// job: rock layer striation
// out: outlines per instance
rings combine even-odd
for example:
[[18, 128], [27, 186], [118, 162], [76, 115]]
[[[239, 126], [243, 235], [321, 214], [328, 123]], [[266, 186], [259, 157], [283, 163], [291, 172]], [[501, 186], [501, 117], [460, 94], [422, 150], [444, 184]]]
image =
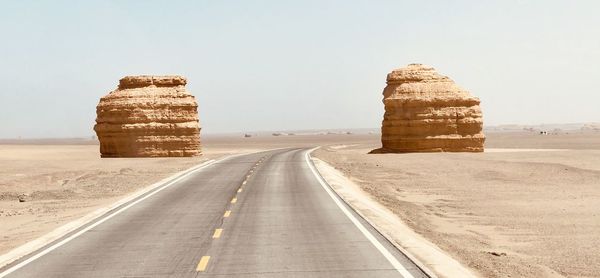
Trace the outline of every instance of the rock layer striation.
[[187, 81], [183, 76], [126, 76], [120, 80], [118, 89], [101, 98], [96, 110], [97, 114], [96, 123], [94, 129], [100, 142], [101, 157], [174, 157], [195, 156], [201, 154], [200, 135], [200, 128], [195, 98], [185, 88]]
[[448, 77], [438, 74], [434, 68], [419, 64], [411, 64], [406, 67], [394, 70], [387, 75], [387, 85], [383, 91], [385, 111], [382, 127], [382, 149], [375, 152], [483, 152], [485, 137], [482, 131], [482, 113], [479, 105], [481, 101], [476, 97], [471, 96], [469, 92], [459, 87]]

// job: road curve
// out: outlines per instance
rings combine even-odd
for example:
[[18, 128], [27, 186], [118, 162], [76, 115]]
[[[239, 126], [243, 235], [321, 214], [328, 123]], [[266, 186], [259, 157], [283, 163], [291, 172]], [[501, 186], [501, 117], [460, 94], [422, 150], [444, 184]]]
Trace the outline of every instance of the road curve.
[[167, 187], [124, 205], [82, 228], [15, 262], [0, 269], [0, 277], [408, 277], [427, 277], [424, 273], [341, 201], [317, 175], [307, 155], [308, 149], [283, 149], [232, 157], [212, 164], [183, 178]]

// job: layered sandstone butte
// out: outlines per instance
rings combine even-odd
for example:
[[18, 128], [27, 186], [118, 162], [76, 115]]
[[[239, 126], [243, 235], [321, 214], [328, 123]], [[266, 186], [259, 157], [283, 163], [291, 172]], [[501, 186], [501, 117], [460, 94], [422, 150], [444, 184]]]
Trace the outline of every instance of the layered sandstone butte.
[[387, 85], [383, 91], [385, 111], [382, 127], [382, 149], [374, 152], [483, 152], [485, 137], [482, 131], [482, 115], [479, 104], [480, 100], [458, 86], [448, 77], [438, 74], [434, 68], [419, 64], [411, 64], [406, 67], [394, 70], [387, 75]]
[[200, 129], [195, 98], [184, 88], [187, 82], [186, 78], [179, 76], [126, 76], [120, 80], [118, 89], [101, 98], [97, 108], [97, 117], [94, 129], [100, 142], [101, 157], [174, 157], [195, 156], [201, 154], [200, 137]]

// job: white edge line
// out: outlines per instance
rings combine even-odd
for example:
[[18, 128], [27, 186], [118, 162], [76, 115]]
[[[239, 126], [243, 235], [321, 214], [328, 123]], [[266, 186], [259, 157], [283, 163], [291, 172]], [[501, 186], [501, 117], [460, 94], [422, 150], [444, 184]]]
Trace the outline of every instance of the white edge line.
[[[252, 153], [243, 153], [241, 154], [231, 155], [218, 160], [209, 160], [197, 166], [193, 167], [186, 172], [178, 176], [174, 179], [166, 182], [165, 184], [150, 188], [139, 193], [134, 196], [126, 197], [127, 200], [118, 202], [114, 206], [107, 210], [109, 211], [116, 208], [145, 194], [147, 195], [112, 213], [99, 220], [96, 217], [80, 225], [76, 228], [69, 231], [66, 234], [78, 229], [95, 221], [97, 221], [92, 224], [72, 235], [60, 241], [27, 259], [9, 268], [0, 274], [0, 278], [4, 277], [41, 257], [65, 244], [91, 229], [101, 224], [111, 218], [140, 202], [150, 197], [177, 182], [198, 171], [216, 163], [224, 161], [234, 157], [250, 154]], [[35, 252], [48, 245], [44, 245], [29, 253]], [[18, 258], [14, 260], [15, 262]]]
[[[367, 217], [364, 213], [357, 209], [341, 195], [337, 194], [350, 208], [366, 222], [376, 230], [380, 233], [379, 234], [383, 237], [397, 249], [422, 271], [431, 278], [439, 278], [439, 276], [420, 260], [418, 259], [406, 249], [393, 240], [390, 235], [382, 231], [379, 226]], [[333, 167], [333, 166], [324, 161], [314, 157], [310, 156], [311, 161], [319, 160], [321, 162]], [[330, 185], [330, 186], [335, 193], [335, 189]]]
[[347, 208], [343, 204], [335, 195], [319, 174], [310, 161], [309, 157], [311, 152], [317, 149], [318, 147], [305, 151], [305, 158], [308, 165], [310, 169], [321, 185], [336, 204], [342, 211], [351, 221], [363, 234], [376, 248], [391, 264], [403, 277], [408, 278], [414, 278], [414, 276], [381, 244]]
[[[195, 171], [214, 163], [221, 162], [239, 156], [256, 153], [279, 150], [284, 148], [260, 150], [249, 152], [245, 152], [237, 154], [227, 155], [217, 160], [211, 159], [174, 174], [157, 182], [142, 188], [105, 207], [97, 209], [77, 219], [63, 225], [42, 236], [23, 244], [5, 253], [0, 255], [0, 269], [18, 260], [43, 248], [48, 246], [53, 242], [70, 233], [77, 230], [86, 225], [95, 221], [109, 212], [139, 197], [160, 187], [189, 172]], [[1, 272], [0, 278], [7, 274]]]
[[[230, 155], [217, 160], [212, 159], [204, 162], [199, 165], [195, 166], [162, 180], [157, 183], [139, 191], [135, 192], [130, 195], [113, 204], [108, 208], [103, 210], [96, 216], [80, 224], [73, 228], [67, 229], [59, 235], [49, 241], [50, 243], [55, 240], [88, 224], [97, 221], [99, 221], [74, 234], [39, 253], [16, 265], [0, 273], [0, 278], [4, 277], [13, 272], [64, 244], [112, 217], [160, 191], [178, 181], [199, 170], [216, 163], [240, 156], [256, 153], [280, 150], [286, 148], [276, 148], [274, 149], [269, 149], [252, 152]], [[5, 260], [0, 266], [0, 268], [41, 249], [49, 245], [45, 243], [37, 247], [37, 246], [31, 251], [19, 256], [18, 258]], [[140, 197], [149, 192], [151, 193], [136, 201], [126, 206], [100, 220], [98, 220], [102, 215]], [[72, 225], [72, 221], [58, 228], [59, 229]], [[3, 254], [0, 258], [10, 254], [11, 250], [9, 253]], [[96, 211], [89, 214], [94, 214], [98, 211]], [[81, 218], [88, 218], [86, 216]], [[27, 245], [32, 242], [24, 244]]]

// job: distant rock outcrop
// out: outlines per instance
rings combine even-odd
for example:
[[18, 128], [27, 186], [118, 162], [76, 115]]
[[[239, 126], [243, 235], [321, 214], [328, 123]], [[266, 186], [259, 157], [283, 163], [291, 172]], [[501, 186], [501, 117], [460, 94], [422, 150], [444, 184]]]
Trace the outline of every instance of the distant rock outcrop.
[[580, 129], [583, 131], [600, 131], [600, 123], [585, 123]]
[[200, 129], [195, 98], [184, 88], [187, 82], [186, 78], [179, 76], [126, 76], [120, 80], [118, 89], [101, 98], [97, 108], [97, 117], [94, 129], [100, 142], [101, 157], [174, 157], [195, 156], [201, 154], [200, 137]]
[[385, 111], [382, 127], [382, 148], [372, 152], [483, 152], [485, 137], [482, 131], [482, 114], [479, 106], [480, 100], [459, 87], [450, 78], [438, 74], [433, 68], [419, 64], [411, 64], [404, 68], [393, 70], [387, 77], [387, 85], [383, 91]]

